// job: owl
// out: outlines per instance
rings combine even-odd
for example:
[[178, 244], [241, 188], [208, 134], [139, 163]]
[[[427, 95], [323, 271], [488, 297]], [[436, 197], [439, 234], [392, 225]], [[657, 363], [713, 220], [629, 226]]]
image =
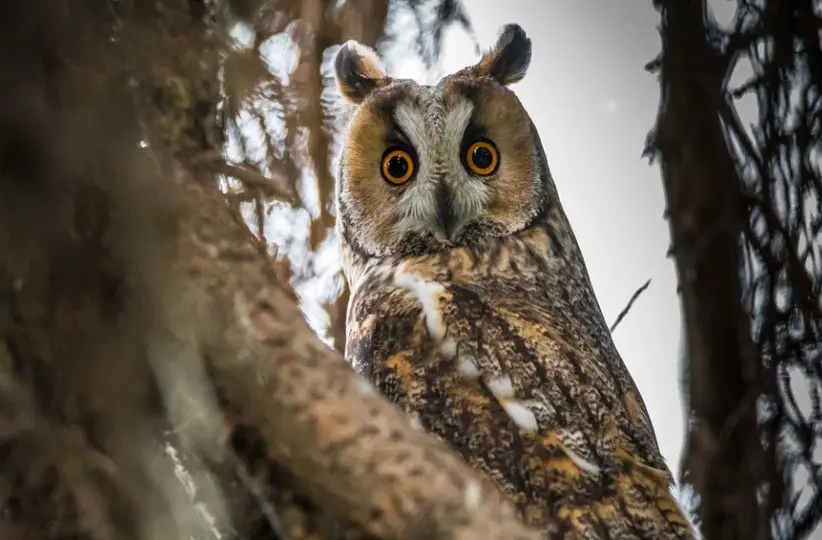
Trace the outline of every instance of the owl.
[[345, 355], [352, 366], [420, 426], [451, 447], [514, 502], [525, 522], [544, 531], [546, 538], [694, 538], [693, 528], [672, 495], [673, 479], [662, 457], [644, 402], [614, 345], [591, 286], [585, 263], [561, 204], [537, 130], [510, 85], [525, 77], [531, 58], [531, 41], [518, 24], [504, 26], [495, 45], [474, 65], [447, 76], [431, 87], [388, 76], [375, 51], [349, 40], [335, 56], [334, 69], [340, 94], [351, 104], [341, 152], [335, 196], [343, 269], [350, 288]]

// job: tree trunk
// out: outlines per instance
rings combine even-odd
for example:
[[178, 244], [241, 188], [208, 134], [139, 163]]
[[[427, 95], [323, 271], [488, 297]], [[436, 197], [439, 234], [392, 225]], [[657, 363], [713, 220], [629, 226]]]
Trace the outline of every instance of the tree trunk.
[[770, 538], [768, 515], [758, 514], [757, 489], [761, 482], [764, 453], [757, 436], [756, 400], [762, 392], [759, 361], [751, 339], [748, 319], [743, 310], [741, 291], [741, 237], [745, 219], [740, 182], [727, 146], [719, 109], [728, 64], [707, 41], [704, 0], [695, 2], [661, 1], [663, 47], [661, 69], [661, 101], [655, 140], [661, 163], [675, 261], [679, 277], [686, 338], [685, 374], [689, 425], [682, 469], [682, 481], [693, 486], [699, 498], [698, 517], [704, 537], [712, 539], [743, 539]]

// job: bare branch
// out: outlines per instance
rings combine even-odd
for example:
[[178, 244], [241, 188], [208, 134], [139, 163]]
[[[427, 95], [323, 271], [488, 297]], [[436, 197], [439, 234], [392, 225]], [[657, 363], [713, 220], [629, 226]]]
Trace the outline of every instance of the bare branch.
[[613, 333], [616, 328], [628, 313], [632, 307], [635, 302], [644, 291], [648, 288], [651, 283], [651, 279], [649, 279], [633, 293], [627, 304], [623, 309], [618, 315], [614, 323], [610, 328], [610, 332]]
[[274, 197], [285, 202], [294, 204], [296, 200], [296, 195], [290, 187], [289, 183], [285, 181], [283, 177], [276, 180], [268, 178], [256, 171], [244, 166], [238, 165], [233, 165], [220, 160], [206, 161], [203, 164], [209, 171], [238, 179], [250, 188], [262, 191], [265, 195]]

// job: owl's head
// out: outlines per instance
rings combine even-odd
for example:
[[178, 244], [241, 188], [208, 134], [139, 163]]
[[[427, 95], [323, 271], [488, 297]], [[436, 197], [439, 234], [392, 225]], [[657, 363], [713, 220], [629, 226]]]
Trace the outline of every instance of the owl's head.
[[443, 78], [436, 86], [422, 86], [410, 80], [390, 78], [374, 51], [350, 40], [340, 48], [335, 60], [335, 74], [341, 94], [354, 105], [341, 154], [337, 191], [339, 225], [348, 245], [370, 258], [391, 255], [411, 256], [479, 242], [484, 238], [510, 235], [529, 227], [542, 215], [553, 188], [539, 138], [527, 112], [508, 86], [524, 77], [531, 59], [531, 42], [520, 25], [505, 25], [494, 47], [483, 55], [477, 64]]

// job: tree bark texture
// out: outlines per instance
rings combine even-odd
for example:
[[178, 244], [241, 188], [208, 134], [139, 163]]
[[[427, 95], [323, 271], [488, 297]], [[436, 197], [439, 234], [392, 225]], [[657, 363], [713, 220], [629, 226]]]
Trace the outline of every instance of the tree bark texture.
[[[165, 443], [178, 449], [197, 489], [196, 499], [209, 509], [214, 527], [230, 538], [536, 539], [494, 487], [431, 436], [419, 431], [309, 330], [289, 291], [279, 282], [266, 251], [216, 187], [211, 176], [186, 165], [191, 156], [212, 144], [211, 116], [195, 97], [211, 91], [208, 59], [191, 67], [167, 49], [167, 64], [127, 57], [159, 77], [135, 82], [102, 62], [109, 57], [107, 4], [92, 1], [61, 4], [33, 0], [8, 7], [0, 24], [0, 304], [0, 535], [9, 539], [60, 538], [85, 539], [212, 538], [214, 532], [181, 482]], [[147, 11], [149, 21], [191, 15], [198, 2], [168, 3], [166, 10]], [[130, 100], [135, 83], [152, 103]], [[143, 92], [152, 83], [165, 91]]]
[[693, 486], [699, 498], [698, 517], [703, 536], [710, 539], [749, 539], [770, 538], [768, 516], [758, 512], [757, 491], [763, 472], [764, 452], [757, 437], [756, 400], [762, 392], [759, 360], [752, 343], [748, 320], [743, 309], [741, 291], [741, 236], [745, 221], [740, 182], [728, 148], [719, 113], [729, 63], [709, 44], [706, 27], [706, 8], [704, 0], [695, 2], [655, 1], [662, 13], [661, 102], [654, 141], [661, 163], [675, 261], [679, 279], [685, 331], [685, 390], [689, 426], [682, 468], [682, 482]]

